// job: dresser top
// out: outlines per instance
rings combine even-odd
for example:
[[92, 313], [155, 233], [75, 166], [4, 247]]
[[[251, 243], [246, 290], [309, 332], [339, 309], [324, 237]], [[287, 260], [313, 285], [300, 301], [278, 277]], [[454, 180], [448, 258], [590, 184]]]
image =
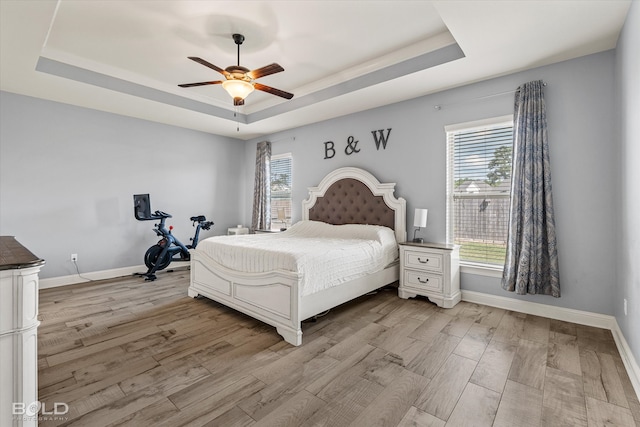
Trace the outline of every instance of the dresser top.
[[426, 248], [430, 248], [446, 250], [453, 250], [456, 246], [452, 244], [441, 243], [425, 242], [421, 243], [409, 241], [399, 243], [399, 245], [419, 247]]
[[36, 256], [16, 240], [14, 236], [0, 236], [0, 270], [9, 270], [33, 267], [42, 265], [46, 262]]

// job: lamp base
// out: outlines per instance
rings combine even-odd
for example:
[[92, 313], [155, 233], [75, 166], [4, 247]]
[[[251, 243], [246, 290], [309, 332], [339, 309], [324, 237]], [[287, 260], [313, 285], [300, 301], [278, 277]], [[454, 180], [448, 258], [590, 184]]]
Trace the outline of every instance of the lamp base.
[[415, 243], [424, 243], [424, 239], [422, 238], [414, 238], [413, 241]]

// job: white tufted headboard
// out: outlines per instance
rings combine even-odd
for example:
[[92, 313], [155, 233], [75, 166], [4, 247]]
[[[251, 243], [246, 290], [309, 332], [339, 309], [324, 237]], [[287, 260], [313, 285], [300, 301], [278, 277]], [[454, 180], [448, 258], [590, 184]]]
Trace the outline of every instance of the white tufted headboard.
[[338, 225], [343, 224], [359, 224], [382, 225], [394, 229], [397, 242], [402, 242], [406, 240], [406, 201], [402, 198], [396, 198], [394, 194], [395, 183], [381, 183], [370, 173], [362, 169], [353, 167], [344, 167], [333, 171], [324, 177], [318, 186], [309, 188], [309, 198], [302, 202], [303, 220], [316, 220]]

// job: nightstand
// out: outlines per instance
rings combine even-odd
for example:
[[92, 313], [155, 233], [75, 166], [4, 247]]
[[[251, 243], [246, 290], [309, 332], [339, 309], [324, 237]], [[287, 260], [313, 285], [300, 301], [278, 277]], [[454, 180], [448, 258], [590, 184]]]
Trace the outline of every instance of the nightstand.
[[461, 299], [459, 269], [459, 246], [446, 244], [404, 242], [399, 244], [400, 252], [400, 278], [398, 292], [399, 297], [405, 299], [421, 295], [428, 297], [430, 301], [444, 308], [450, 308], [456, 305]]
[[249, 230], [247, 227], [237, 226], [238, 227], [228, 228], [228, 235], [242, 235], [249, 234]]

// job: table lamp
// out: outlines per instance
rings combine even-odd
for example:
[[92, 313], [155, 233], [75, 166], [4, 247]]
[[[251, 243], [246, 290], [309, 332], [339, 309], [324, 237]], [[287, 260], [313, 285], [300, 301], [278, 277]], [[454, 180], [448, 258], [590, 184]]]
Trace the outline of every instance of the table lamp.
[[424, 242], [423, 238], [416, 238], [416, 232], [422, 228], [426, 227], [427, 223], [427, 219], [428, 209], [416, 208], [414, 214], [414, 227], [417, 227], [414, 231], [414, 235], [413, 242], [418, 243], [422, 243]]

